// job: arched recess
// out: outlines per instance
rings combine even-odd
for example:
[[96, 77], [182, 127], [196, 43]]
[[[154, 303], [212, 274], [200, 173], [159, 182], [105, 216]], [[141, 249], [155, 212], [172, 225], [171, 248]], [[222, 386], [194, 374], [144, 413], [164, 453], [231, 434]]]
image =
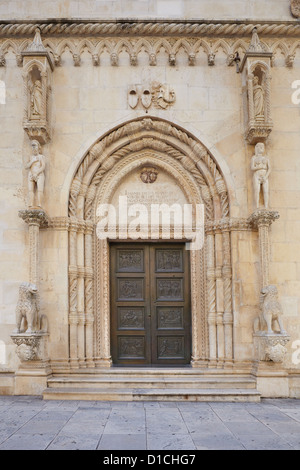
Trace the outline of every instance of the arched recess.
[[[132, 169], [147, 164], [152, 164], [169, 174], [176, 181], [192, 204], [203, 203], [205, 207], [205, 241], [203, 249], [191, 251], [192, 328], [192, 355], [191, 364], [195, 367], [206, 365], [232, 365], [233, 355], [233, 338], [232, 329], [233, 323], [232, 304], [230, 228], [229, 220], [230, 212], [228, 192], [224, 178], [217, 163], [207, 148], [192, 135], [172, 123], [153, 117], [142, 117], [124, 124], [108, 133], [92, 145], [82, 160], [74, 176], [69, 193], [68, 223], [69, 235], [69, 339], [70, 363], [72, 368], [89, 367], [109, 367], [111, 363], [110, 351], [109, 300], [109, 245], [107, 240], [99, 240], [96, 235], [97, 216], [96, 212], [97, 204], [110, 202], [114, 190]], [[222, 300], [217, 305], [217, 298]]]

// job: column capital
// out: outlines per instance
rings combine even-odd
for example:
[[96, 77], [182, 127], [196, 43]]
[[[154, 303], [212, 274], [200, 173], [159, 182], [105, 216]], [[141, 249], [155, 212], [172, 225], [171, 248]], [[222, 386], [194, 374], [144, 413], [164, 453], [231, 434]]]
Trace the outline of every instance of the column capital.
[[49, 219], [47, 215], [43, 209], [39, 208], [29, 208], [31, 209], [20, 210], [18, 214], [20, 218], [21, 218], [29, 225], [37, 225], [41, 228], [43, 228], [48, 227], [49, 223]]
[[267, 209], [258, 209], [252, 213], [248, 218], [249, 224], [255, 228], [258, 228], [262, 226], [270, 226], [275, 220], [279, 218], [279, 213], [276, 211], [271, 210]]

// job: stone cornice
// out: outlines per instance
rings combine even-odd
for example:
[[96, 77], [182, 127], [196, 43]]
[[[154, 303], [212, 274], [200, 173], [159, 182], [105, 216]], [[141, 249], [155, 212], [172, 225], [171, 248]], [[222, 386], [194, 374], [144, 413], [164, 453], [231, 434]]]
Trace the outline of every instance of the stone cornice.
[[165, 36], [172, 37], [203, 37], [207, 36], [222, 37], [250, 37], [255, 26], [260, 37], [300, 37], [300, 24], [298, 20], [283, 21], [263, 21], [259, 22], [247, 20], [234, 21], [226, 20], [210, 20], [177, 21], [159, 20], [155, 19], [151, 20], [138, 20], [134, 19], [114, 20], [85, 20], [79, 19], [75, 20], [62, 19], [27, 21], [0, 21], [0, 37], [24, 37], [33, 35], [38, 26], [41, 32], [44, 37], [58, 36], [63, 37], [79, 36], [126, 37], [139, 37], [143, 36], [154, 37]]

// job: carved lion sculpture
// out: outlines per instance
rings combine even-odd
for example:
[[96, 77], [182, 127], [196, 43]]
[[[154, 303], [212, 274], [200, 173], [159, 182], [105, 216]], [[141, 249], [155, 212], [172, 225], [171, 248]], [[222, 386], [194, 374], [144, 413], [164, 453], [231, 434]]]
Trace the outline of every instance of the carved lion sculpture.
[[37, 294], [37, 289], [36, 285], [28, 282], [23, 282], [19, 288], [19, 297], [16, 309], [16, 320], [17, 328], [16, 332], [20, 334], [21, 328], [22, 320], [26, 320], [27, 326], [26, 333], [31, 333], [38, 330], [38, 314], [36, 294]]
[[267, 327], [267, 334], [275, 334], [274, 326], [276, 321], [279, 327], [280, 334], [287, 334], [283, 327], [281, 318], [282, 314], [282, 309], [277, 297], [278, 297], [278, 293], [276, 285], [268, 285], [261, 290], [261, 315], [257, 318], [254, 326], [256, 331], [264, 331]]

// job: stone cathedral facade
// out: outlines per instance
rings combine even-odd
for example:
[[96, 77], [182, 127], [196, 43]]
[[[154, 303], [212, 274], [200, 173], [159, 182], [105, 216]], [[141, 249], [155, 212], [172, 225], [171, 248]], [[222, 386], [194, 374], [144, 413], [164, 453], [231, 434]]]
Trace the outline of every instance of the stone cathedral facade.
[[300, 24], [300, 0], [244, 1], [168, 0], [103, 0], [22, 2], [18, 0], [1, 2], [0, 9], [0, 208], [1, 271], [0, 283], [0, 394], [41, 395], [48, 399], [143, 400], [231, 400], [258, 401], [262, 397], [300, 397]]

